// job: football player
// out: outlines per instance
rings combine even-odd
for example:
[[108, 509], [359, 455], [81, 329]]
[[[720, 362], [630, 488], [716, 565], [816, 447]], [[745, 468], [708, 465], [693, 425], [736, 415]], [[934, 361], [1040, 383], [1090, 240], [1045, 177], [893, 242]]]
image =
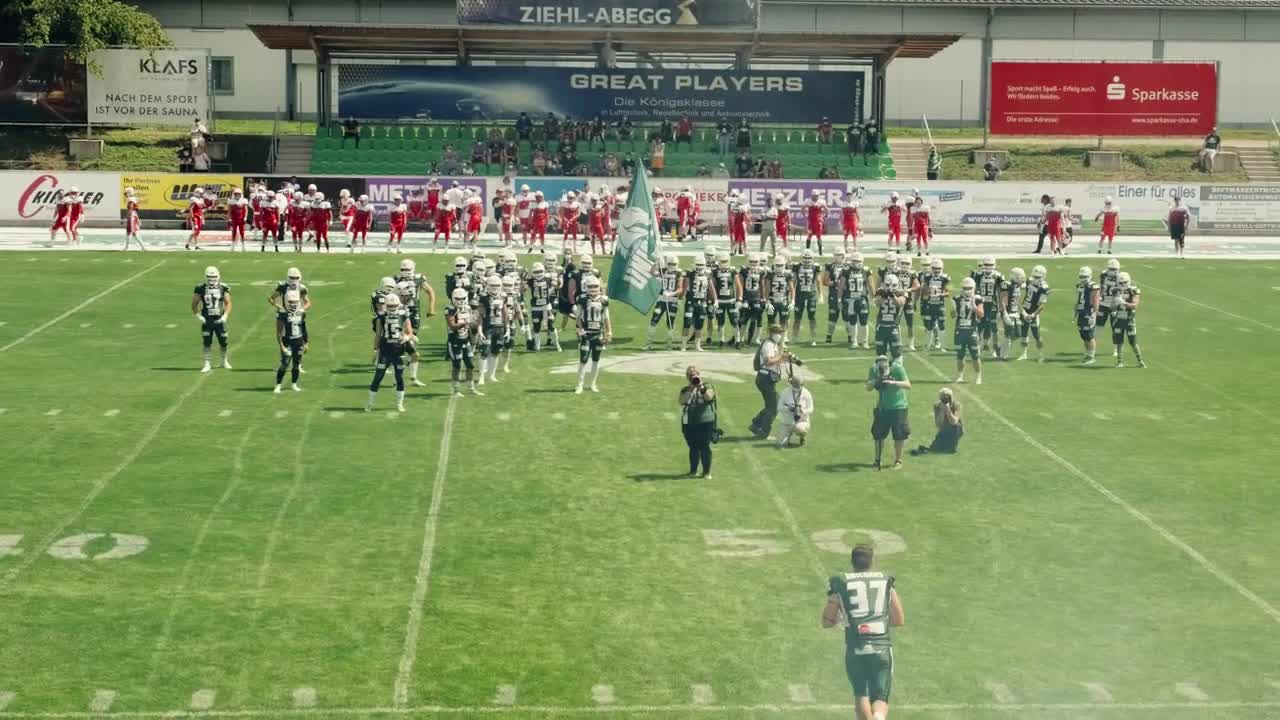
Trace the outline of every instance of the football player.
[[1100, 292], [1098, 284], [1093, 280], [1093, 273], [1090, 267], [1085, 266], [1080, 268], [1078, 275], [1078, 282], [1076, 287], [1077, 295], [1075, 306], [1075, 313], [1077, 328], [1085, 350], [1083, 364], [1090, 365], [1095, 363], [1096, 348], [1095, 329], [1097, 312], [1100, 304]]
[[983, 314], [979, 319], [978, 327], [983, 351], [992, 351], [998, 359], [1000, 350], [998, 340], [999, 294], [1004, 282], [1002, 275], [996, 270], [996, 261], [994, 256], [984, 256], [981, 261], [979, 269], [969, 276], [975, 280], [976, 288], [976, 295], [983, 304]]
[[1174, 246], [1176, 256], [1180, 258], [1184, 256], [1186, 233], [1191, 220], [1190, 210], [1184, 205], [1180, 195], [1174, 195], [1173, 204], [1168, 213], [1167, 223]]
[[387, 252], [402, 252], [403, 237], [407, 227], [408, 214], [409, 208], [405, 203], [402, 195], [398, 193], [393, 197], [393, 203], [388, 209], [388, 239]]
[[367, 250], [367, 236], [373, 225], [375, 208], [370, 202], [367, 195], [361, 194], [354, 207], [351, 224], [351, 235], [353, 246], [353, 251], [357, 240], [362, 253]]
[[[206, 208], [204, 197], [204, 192], [202, 188], [195, 188], [190, 194], [186, 212], [190, 234], [183, 249], [194, 249], [199, 250], [199, 242], [204, 223], [204, 212]], [[75, 187], [68, 192], [68, 207], [73, 209], [75, 194]], [[68, 224], [68, 232], [71, 232], [70, 227]], [[57, 224], [54, 229], [56, 232]]]
[[125, 192], [125, 209], [126, 243], [124, 247], [125, 252], [129, 249], [131, 241], [136, 241], [141, 251], [146, 250], [139, 236], [140, 225], [139, 212], [139, 202], [132, 187], [126, 187]]
[[730, 252], [720, 251], [717, 255], [715, 267], [711, 274], [716, 302], [716, 320], [720, 347], [724, 347], [726, 325], [730, 326], [732, 334], [731, 347], [737, 348], [741, 340], [738, 308], [742, 297], [741, 279], [732, 265]]
[[227, 217], [228, 227], [230, 231], [231, 251], [234, 252], [238, 235], [242, 252], [246, 251], [245, 242], [245, 226], [249, 218], [249, 200], [244, 197], [240, 188], [233, 188], [227, 203]]
[[279, 252], [278, 230], [280, 226], [280, 215], [275, 192], [269, 189], [263, 191], [263, 196], [260, 202], [259, 209], [253, 216], [261, 233], [261, 239], [260, 252], [265, 252], [265, 247], [268, 237], [272, 239], [275, 252]]
[[897, 192], [892, 192], [889, 201], [881, 209], [887, 215], [888, 226], [887, 244], [891, 248], [901, 245], [901, 236], [904, 208]]
[[[436, 299], [434, 290], [423, 274], [417, 273], [415, 262], [409, 258], [400, 262], [400, 269], [396, 279], [397, 292], [400, 298], [402, 307], [416, 333], [421, 328], [420, 305], [420, 296], [424, 291], [428, 300], [427, 317], [434, 317]], [[412, 382], [418, 386], [426, 386], [419, 378], [419, 366], [420, 358], [415, 345], [411, 356], [410, 371]]]
[[588, 367], [587, 363], [590, 358], [591, 379], [590, 386], [591, 392], [599, 392], [597, 383], [600, 370], [600, 359], [605, 348], [612, 339], [612, 327], [609, 312], [609, 301], [603, 292], [601, 280], [593, 275], [588, 275], [584, 281], [585, 292], [575, 303], [575, 316], [579, 341], [579, 361], [578, 380], [575, 393], [582, 394]]
[[769, 326], [777, 325], [784, 329], [783, 346], [789, 341], [786, 331], [788, 324], [788, 318], [794, 306], [795, 298], [795, 288], [794, 275], [789, 269], [786, 256], [779, 254], [774, 256], [771, 270], [766, 277], [767, 298], [766, 305]]
[[285, 310], [285, 295], [291, 291], [296, 291], [299, 295], [303, 310], [306, 311], [310, 309], [312, 303], [307, 286], [303, 284], [301, 271], [295, 267], [290, 267], [287, 271], [285, 280], [277, 284], [274, 290], [268, 299], [269, 304], [278, 312]]
[[447, 297], [452, 298], [455, 290], [461, 289], [470, 295], [474, 290], [475, 275], [471, 270], [466, 258], [460, 256], [455, 258], [453, 265], [453, 272], [446, 276], [445, 289]]
[[651, 271], [660, 282], [660, 293], [654, 304], [651, 312], [644, 350], [651, 350], [656, 335], [659, 322], [666, 319], [668, 350], [672, 349], [675, 337], [675, 323], [678, 312], [680, 296], [683, 290], [684, 280], [677, 256], [671, 253], [661, 256]]
[[975, 383], [982, 384], [982, 368], [976, 333], [977, 327], [984, 314], [984, 304], [976, 292], [977, 284], [973, 277], [963, 279], [961, 294], [953, 298], [953, 314], [955, 322], [954, 341], [956, 356], [957, 377], [955, 383], [964, 383], [964, 358], [967, 353], [970, 357], [976, 374]]
[[474, 348], [471, 341], [472, 324], [471, 311], [467, 290], [457, 286], [450, 294], [451, 304], [446, 307], [446, 317], [447, 331], [446, 354], [451, 363], [451, 375], [452, 391], [455, 396], [461, 396], [460, 379], [461, 368], [466, 365], [466, 380], [472, 393], [476, 395], [484, 395], [477, 386], [474, 376]]
[[1021, 308], [1027, 292], [1026, 275], [1025, 271], [1019, 267], [1015, 267], [1010, 272], [1010, 276], [1005, 281], [1002, 287], [999, 311], [1004, 331], [1003, 345], [999, 357], [1005, 360], [1009, 359], [1012, 340], [1024, 337], [1026, 330], [1021, 323]]
[[882, 284], [877, 288], [875, 301], [876, 313], [876, 355], [889, 355], [895, 359], [901, 356], [901, 347], [899, 327], [902, 309], [906, 299], [900, 287], [900, 280], [896, 274], [886, 272]]
[[[833, 261], [826, 265], [821, 281], [827, 292], [828, 318], [826, 340], [828, 344], [832, 343], [835, 329], [844, 308], [842, 293], [844, 289], [844, 277], [849, 269], [846, 259], [846, 255], [844, 249], [836, 249], [833, 254]], [[853, 343], [852, 336], [848, 342]]]
[[1107, 196], [1104, 201], [1104, 206], [1095, 217], [1095, 223], [1101, 220], [1102, 224], [1099, 237], [1097, 254], [1102, 254], [1105, 241], [1107, 254], [1111, 255], [1116, 234], [1118, 234], [1120, 214], [1111, 197]]
[[754, 252], [749, 255], [748, 265], [740, 271], [740, 282], [743, 289], [743, 298], [740, 305], [739, 324], [745, 331], [744, 341], [748, 346], [755, 347], [756, 332], [762, 326], [766, 288], [766, 280], [765, 257], [763, 253]]
[[919, 280], [920, 309], [926, 333], [926, 348], [944, 351], [943, 343], [943, 334], [945, 330], [946, 306], [949, 290], [949, 276], [944, 273], [944, 264], [942, 258], [934, 257], [930, 259], [929, 270], [921, 273]]
[[780, 224], [784, 229], [786, 221], [784, 217], [787, 211], [783, 209], [783, 198], [779, 192], [772, 199], [765, 211], [760, 224], [759, 252], [764, 253], [766, 241], [768, 241], [768, 252], [777, 253], [776, 243], [781, 232], [785, 238], [785, 230], [779, 230]]
[[277, 330], [276, 335], [280, 351], [280, 363], [277, 369], [274, 393], [278, 394], [282, 393], [282, 382], [286, 371], [292, 363], [291, 378], [291, 386], [294, 391], [301, 391], [298, 383], [302, 360], [309, 340], [305, 318], [306, 314], [300, 293], [297, 289], [285, 292], [283, 307], [277, 314]]
[[317, 191], [314, 195], [309, 222], [313, 231], [317, 252], [321, 251], [322, 244], [324, 252], [330, 252], [328, 234], [329, 226], [333, 219], [332, 204], [327, 200], [322, 192]]
[[[916, 308], [920, 293], [920, 285], [916, 273], [913, 268], [912, 257], [908, 254], [902, 254], [897, 258], [896, 273], [899, 279], [899, 285], [905, 297], [903, 311], [908, 338], [908, 349], [915, 352], [914, 331]], [[922, 235], [917, 234], [917, 250], [922, 243], [927, 245], [927, 234]], [[925, 240], [919, 240], [922, 236]]]
[[870, 333], [869, 320], [870, 316], [871, 270], [865, 267], [862, 253], [854, 251], [850, 258], [850, 264], [842, 279], [843, 314], [846, 322], [846, 330], [849, 340], [849, 350], [859, 346], [859, 336], [861, 336], [861, 347], [868, 350]]
[[852, 191], [848, 191], [840, 206], [841, 210], [841, 222], [843, 234], [843, 242], [846, 253], [850, 251], [850, 245], [852, 241], [852, 250], [857, 250], [857, 245], [860, 234], [860, 224], [861, 220], [857, 195]]
[[1101, 299], [1097, 321], [1097, 327], [1106, 327], [1110, 307], [1114, 304], [1110, 301], [1119, 293], [1118, 277], [1120, 273], [1120, 263], [1118, 259], [1113, 258], [1108, 260], [1106, 268], [1100, 276], [1100, 285]]
[[379, 388], [388, 368], [392, 368], [395, 380], [397, 411], [405, 412], [404, 356], [408, 348], [412, 350], [415, 330], [398, 294], [388, 292], [382, 305], [383, 314], [375, 319], [375, 333], [378, 339], [378, 354], [375, 367], [375, 373], [369, 391], [369, 397], [365, 408], [366, 412], [373, 410]]
[[482, 345], [484, 354], [481, 369], [480, 384], [498, 381], [496, 376], [499, 356], [505, 349], [510, 338], [511, 320], [508, 307], [504, 296], [502, 279], [495, 274], [490, 274], [484, 281], [485, 291], [480, 300], [480, 310], [483, 336]]
[[1018, 359], [1026, 360], [1030, 336], [1035, 338], [1039, 363], [1044, 361], [1043, 344], [1040, 332], [1040, 317], [1050, 291], [1047, 281], [1047, 270], [1043, 265], [1038, 265], [1033, 268], [1030, 280], [1022, 303], [1021, 312], [1022, 336], [1022, 352]]
[[810, 345], [816, 347], [816, 308], [819, 298], [818, 286], [820, 282], [820, 269], [815, 260], [814, 252], [806, 248], [802, 253], [801, 260], [792, 269], [795, 279], [795, 301], [792, 336], [798, 341], [802, 317], [807, 316], [809, 329]]
[[1136, 312], [1140, 304], [1140, 289], [1133, 285], [1129, 273], [1121, 271], [1118, 276], [1118, 292], [1110, 299], [1112, 318], [1112, 338], [1115, 348], [1116, 368], [1124, 367], [1122, 351], [1126, 336], [1136, 356], [1138, 367], [1146, 368], [1137, 339], [1136, 324]]
[[684, 313], [683, 318], [681, 351], [687, 350], [689, 340], [693, 341], [695, 351], [702, 351], [701, 333], [707, 318], [709, 303], [715, 302], [715, 295], [705, 257], [695, 257], [693, 269], [686, 274], [683, 284]]
[[500, 356], [502, 363], [502, 370], [505, 374], [510, 372], [510, 363], [514, 345], [515, 332], [514, 328], [521, 327], [528, 331], [528, 324], [524, 314], [524, 309], [522, 293], [523, 287], [516, 274], [511, 273], [500, 276], [503, 290], [503, 300], [506, 306], [508, 321], [508, 330], [505, 343]]
[[205, 272], [205, 282], [194, 287], [191, 308], [194, 318], [201, 326], [203, 349], [203, 364], [201, 372], [206, 373], [211, 370], [210, 358], [213, 338], [216, 336], [222, 352], [222, 367], [230, 370], [228, 340], [226, 325], [232, 310], [232, 300], [230, 288], [222, 282], [218, 268], [209, 265]]
[[557, 275], [547, 272], [543, 263], [534, 263], [528, 278], [525, 282], [529, 296], [530, 322], [525, 325], [530, 331], [527, 341], [529, 350], [537, 352], [542, 348], [540, 334], [545, 324], [549, 346], [553, 342], [556, 350], [560, 349], [554, 318], [555, 311], [554, 304]]
[[929, 243], [933, 236], [930, 207], [924, 201], [922, 197], [916, 196], [914, 200], [911, 214], [912, 228], [912, 235], [916, 242], [916, 251], [918, 257], [924, 254], [930, 254]]
[[823, 234], [825, 226], [827, 207], [826, 201], [822, 198], [819, 190], [813, 190], [810, 198], [805, 202], [807, 225], [807, 233], [805, 241], [805, 248], [810, 249], [811, 241], [816, 238], [818, 255], [823, 254]]

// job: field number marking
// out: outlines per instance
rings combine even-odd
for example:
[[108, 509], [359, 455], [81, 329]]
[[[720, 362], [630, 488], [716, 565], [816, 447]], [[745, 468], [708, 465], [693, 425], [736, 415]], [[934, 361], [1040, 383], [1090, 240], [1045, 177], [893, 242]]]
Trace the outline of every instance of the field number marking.
[[1106, 686], [1100, 683], [1080, 683], [1088, 691], [1091, 701], [1097, 703], [1110, 703], [1114, 702], [1114, 698], [1106, 687]]
[[997, 703], [1002, 705], [1011, 704], [1016, 702], [1016, 697], [1009, 688], [1008, 686], [1002, 683], [988, 681], [984, 683], [984, 687], [991, 693], [993, 700]]
[[116, 696], [116, 692], [112, 690], [99, 689], [94, 692], [89, 705], [89, 711], [96, 713], [105, 713], [109, 711], [115, 700]]
[[805, 684], [791, 684], [788, 687], [790, 701], [798, 704], [809, 704], [814, 702], [815, 698], [809, 685]]
[[1181, 696], [1189, 700], [1196, 702], [1204, 702], [1210, 699], [1208, 695], [1194, 682], [1183, 682], [1175, 684], [1175, 691]]
[[710, 685], [702, 684], [691, 685], [692, 701], [695, 705], [713, 705], [715, 701], [714, 691]]
[[597, 705], [613, 705], [616, 701], [616, 697], [612, 685], [594, 685], [591, 690], [592, 698]]
[[293, 704], [294, 708], [311, 708], [315, 706], [317, 697], [315, 689], [310, 687], [301, 687], [295, 689], [292, 694]]
[[[790, 550], [790, 543], [775, 537], [779, 532], [773, 530], [751, 529], [703, 529], [702, 534], [707, 548], [706, 553], [713, 557], [745, 558], [784, 554]], [[878, 555], [883, 556], [905, 552], [907, 548], [905, 541], [900, 535], [889, 531], [875, 529], [855, 528], [851, 529], [831, 529], [816, 531], [810, 535], [811, 542], [819, 549], [839, 555], [848, 556], [853, 548], [844, 541], [847, 535], [859, 535], [869, 537]]]
[[[149, 541], [145, 536], [119, 533], [85, 533], [62, 538], [49, 546], [45, 552], [52, 557], [64, 560], [116, 560], [135, 556], [145, 551], [149, 546]], [[17, 534], [0, 535], [0, 558], [19, 556], [25, 551], [19, 546], [25, 535]], [[88, 546], [104, 539], [111, 538], [111, 547], [89, 554]]]
[[13, 700], [15, 696], [14, 692], [4, 691], [0, 691], [0, 711], [4, 711]]
[[190, 709], [194, 711], [207, 711], [213, 708], [216, 698], [216, 691], [211, 689], [201, 689], [194, 692], [191, 697], [190, 704]]
[[517, 688], [513, 685], [497, 685], [495, 696], [493, 700], [493, 704], [503, 706], [511, 706], [515, 704], [517, 696]]

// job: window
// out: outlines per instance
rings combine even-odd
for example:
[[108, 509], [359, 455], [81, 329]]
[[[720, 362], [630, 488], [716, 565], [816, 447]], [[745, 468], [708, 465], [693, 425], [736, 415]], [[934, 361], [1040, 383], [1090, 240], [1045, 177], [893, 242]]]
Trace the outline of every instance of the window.
[[212, 79], [213, 93], [219, 95], [234, 95], [234, 57], [212, 57]]

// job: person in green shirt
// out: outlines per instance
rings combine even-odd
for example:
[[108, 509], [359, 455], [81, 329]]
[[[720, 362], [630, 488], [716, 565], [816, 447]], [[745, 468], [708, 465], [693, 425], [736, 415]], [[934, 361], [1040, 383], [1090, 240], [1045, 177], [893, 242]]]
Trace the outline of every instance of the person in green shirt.
[[931, 147], [927, 159], [927, 180], [939, 180], [942, 166], [942, 160], [940, 155], [935, 147]]
[[886, 720], [892, 685], [894, 659], [889, 629], [905, 625], [905, 614], [895, 586], [895, 577], [885, 572], [873, 570], [874, 547], [861, 543], [851, 551], [852, 572], [832, 576], [828, 581], [827, 602], [822, 614], [821, 624], [823, 628], [843, 627], [846, 638], [845, 667], [854, 695], [860, 720]]
[[871, 431], [874, 440], [875, 454], [874, 466], [878, 471], [881, 467], [882, 452], [885, 440], [891, 432], [894, 440], [894, 462], [892, 467], [895, 471], [902, 467], [903, 450], [910, 433], [908, 418], [908, 394], [911, 384], [900, 357], [891, 361], [888, 355], [878, 355], [868, 372], [866, 390], [878, 392], [878, 399], [873, 414], [873, 423]]

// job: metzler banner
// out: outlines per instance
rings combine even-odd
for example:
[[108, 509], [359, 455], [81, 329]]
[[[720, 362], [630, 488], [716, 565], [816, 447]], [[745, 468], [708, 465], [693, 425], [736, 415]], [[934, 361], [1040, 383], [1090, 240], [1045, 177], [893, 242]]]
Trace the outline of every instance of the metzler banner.
[[643, 28], [664, 27], [693, 28], [701, 26], [712, 27], [756, 27], [760, 0], [630, 0], [536, 0], [529, 2], [514, 0], [458, 0], [458, 18], [460, 24], [543, 25], [556, 26], [632, 27]]
[[1063, 62], [993, 62], [991, 66], [991, 133], [1009, 135], [1168, 136], [1207, 134], [1216, 123], [1216, 67], [1215, 63]]
[[197, 117], [205, 121], [209, 119], [208, 54], [206, 50], [158, 50], [154, 52], [124, 49], [110, 49], [92, 52], [90, 59], [101, 67], [100, 75], [90, 74], [88, 80], [88, 98], [89, 118], [92, 123], [115, 125], [188, 125]]
[[813, 124], [815, 117], [827, 116], [840, 123], [862, 115], [864, 76], [862, 72], [771, 71], [605, 70], [536, 67], [520, 68], [518, 72], [489, 67], [399, 66], [340, 65], [339, 70], [339, 114], [370, 119], [404, 119], [426, 117], [437, 119], [512, 119], [525, 111], [535, 118], [550, 112], [562, 117], [649, 120], [676, 119], [686, 114], [696, 121], [708, 122], [726, 117], [757, 122]]

